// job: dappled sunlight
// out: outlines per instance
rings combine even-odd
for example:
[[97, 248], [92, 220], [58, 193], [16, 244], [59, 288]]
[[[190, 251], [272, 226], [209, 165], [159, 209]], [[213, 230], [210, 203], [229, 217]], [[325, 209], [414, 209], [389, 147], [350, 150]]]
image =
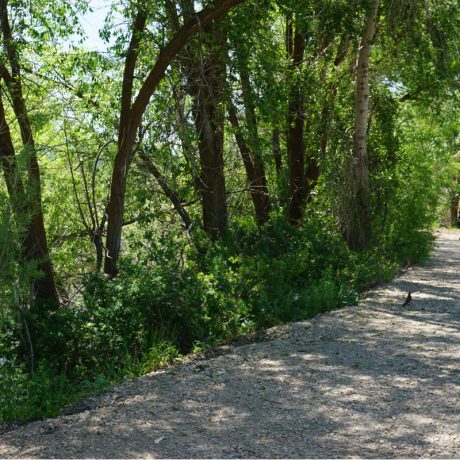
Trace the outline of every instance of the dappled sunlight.
[[[232, 348], [231, 353], [197, 363], [193, 361], [125, 383], [105, 395], [99, 408], [63, 417], [59, 429], [53, 430], [52, 421], [33, 423], [22, 429], [21, 448], [15, 447], [14, 434], [3, 435], [1, 452], [13, 456], [46, 457], [58, 452], [63, 456], [83, 456], [89, 452], [95, 457], [127, 457], [150, 458], [169, 457], [180, 451], [184, 457], [381, 457], [428, 456], [432, 451], [441, 456], [458, 456], [458, 425], [460, 378], [458, 367], [460, 360], [460, 344], [459, 289], [443, 276], [454, 271], [460, 261], [460, 243], [454, 242], [459, 250], [442, 271], [432, 273], [429, 266], [410, 270], [403, 276], [369, 294], [360, 305], [321, 315], [308, 322], [292, 324], [275, 340]], [[44, 429], [43, 443], [39, 445], [28, 445], [27, 433]], [[406, 292], [417, 292], [406, 309], [399, 308]], [[113, 451], [111, 439], [126, 440], [123, 447]], [[418, 281], [432, 277], [432, 283]]]

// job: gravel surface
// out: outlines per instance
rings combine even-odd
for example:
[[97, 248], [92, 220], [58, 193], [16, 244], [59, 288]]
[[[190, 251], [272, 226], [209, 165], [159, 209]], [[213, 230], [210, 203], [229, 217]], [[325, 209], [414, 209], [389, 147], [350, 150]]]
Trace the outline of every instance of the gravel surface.
[[[128, 381], [82, 403], [80, 412], [26, 425], [0, 436], [0, 457], [117, 458], [199, 457], [216, 458], [254, 458], [419, 457], [460, 458], [460, 307], [460, 232], [441, 232], [434, 256], [426, 266], [410, 269], [397, 279], [367, 293], [358, 306], [335, 311], [305, 321], [267, 330], [265, 342], [222, 348], [222, 355], [198, 361], [193, 360], [162, 371]], [[412, 301], [406, 308], [401, 308], [408, 291], [413, 292]]]

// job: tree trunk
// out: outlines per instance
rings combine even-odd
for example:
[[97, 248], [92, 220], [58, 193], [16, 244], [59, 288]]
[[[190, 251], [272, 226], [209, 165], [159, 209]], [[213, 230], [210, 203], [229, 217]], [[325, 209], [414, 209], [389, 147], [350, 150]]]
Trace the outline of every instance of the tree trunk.
[[[160, 51], [156, 61], [142, 85], [132, 104], [132, 81], [134, 77], [134, 71], [138, 55], [138, 44], [140, 36], [145, 24], [142, 20], [143, 12], [139, 11], [133, 24], [132, 36], [125, 63], [125, 69], [122, 90], [122, 101], [120, 113], [120, 121], [118, 149], [113, 168], [110, 197], [107, 214], [107, 223], [106, 254], [104, 264], [104, 272], [110, 276], [115, 276], [117, 272], [117, 261], [120, 251], [122, 222], [125, 204], [126, 182], [135, 143], [136, 136], [142, 120], [143, 115], [155, 91], [172, 61], [187, 44], [192, 36], [216, 19], [226, 14], [229, 9], [244, 2], [246, 0], [220, 0], [217, 4], [203, 9], [176, 31], [171, 39]], [[207, 175], [211, 175], [213, 170], [217, 172], [222, 168], [216, 160], [214, 164], [204, 165]], [[225, 225], [221, 221], [217, 227], [221, 230], [226, 226], [226, 203], [223, 210], [219, 209], [217, 213], [221, 215], [225, 210]], [[212, 201], [212, 197], [207, 197], [206, 201]], [[214, 227], [216, 223], [211, 221], [210, 225]], [[216, 214], [213, 209], [209, 214]]]
[[[49, 308], [55, 308], [60, 304], [49, 254], [42, 207], [40, 172], [32, 129], [23, 95], [20, 66], [15, 41], [10, 26], [8, 15], [8, 0], [1, 0], [0, 5], [0, 18], [4, 49], [11, 69], [11, 74], [4, 63], [0, 64], [0, 77], [5, 81], [20, 131], [22, 141], [27, 157], [28, 183], [26, 189], [20, 181], [16, 163], [14, 148], [6, 121], [3, 103], [0, 108], [0, 129], [2, 133], [2, 162], [8, 189], [12, 202], [13, 208], [21, 212], [26, 210], [29, 221], [23, 243], [23, 254], [24, 260], [36, 263], [41, 275], [32, 279], [31, 294], [32, 294], [31, 305], [45, 305]], [[16, 196], [18, 192], [23, 196]]]
[[104, 260], [104, 272], [113, 278], [117, 273], [117, 262], [121, 245], [121, 234], [124, 210], [125, 203], [126, 185], [129, 164], [129, 160], [134, 145], [134, 141], [127, 145], [123, 145], [119, 148], [115, 159], [112, 176], [109, 202], [107, 210], [108, 220], [106, 242], [106, 252]]
[[[228, 217], [223, 153], [224, 145], [224, 128], [225, 116], [223, 95], [226, 78], [226, 66], [228, 58], [226, 47], [226, 34], [223, 27], [214, 23], [206, 27], [195, 42], [186, 47], [180, 61], [181, 67], [187, 81], [186, 88], [187, 93], [193, 98], [193, 113], [195, 128], [198, 138], [198, 147], [200, 163], [199, 192], [202, 206], [203, 227], [211, 238], [215, 239], [227, 231]], [[181, 6], [186, 22], [194, 15], [194, 3], [189, 0], [182, 0]], [[178, 23], [178, 19], [173, 22]]]
[[[38, 300], [38, 304], [57, 305], [59, 300], [54, 281], [53, 273], [48, 251], [46, 235], [41, 207], [41, 196], [39, 191], [30, 196], [30, 192], [26, 192], [17, 167], [16, 158], [9, 128], [6, 122], [3, 103], [0, 99], [0, 157], [6, 184], [13, 210], [16, 214], [17, 220], [28, 219], [22, 244], [22, 261], [36, 263], [37, 269], [41, 272], [41, 276], [32, 279], [31, 291], [33, 294], [32, 305]], [[39, 198], [39, 205], [31, 202]]]
[[250, 81], [250, 77], [247, 62], [243, 59], [239, 59], [240, 63], [240, 78], [242, 86], [242, 91], [247, 124], [250, 141], [249, 145], [252, 155], [255, 176], [254, 187], [254, 191], [258, 196], [259, 205], [256, 214], [257, 220], [259, 224], [265, 223], [269, 220], [270, 199], [264, 165], [260, 148], [260, 143], [256, 113], [254, 102], [254, 96]]
[[224, 143], [224, 128], [225, 114], [222, 108], [223, 104], [223, 95], [226, 77], [226, 69], [225, 34], [215, 26], [211, 26], [203, 36], [204, 45], [207, 51], [200, 52], [202, 61], [198, 61], [199, 69], [199, 78], [192, 86], [195, 100], [194, 107], [195, 124], [198, 135], [201, 172], [201, 190], [203, 217], [203, 225], [206, 232], [214, 239], [226, 232], [228, 223], [223, 153]]
[[453, 227], [457, 227], [458, 225], [458, 213], [459, 199], [458, 195], [456, 195], [452, 198], [451, 202], [450, 213], [450, 226]]
[[[288, 125], [287, 145], [289, 166], [290, 194], [290, 200], [288, 208], [288, 218], [291, 223], [298, 225], [303, 216], [304, 206], [307, 194], [305, 171], [304, 119], [304, 112], [302, 90], [298, 82], [295, 78], [290, 84], [289, 110], [287, 119]], [[291, 74], [300, 74], [303, 62], [304, 54], [304, 38], [296, 23], [294, 31], [287, 31], [288, 40], [287, 49], [291, 51], [291, 59], [290, 70]]]
[[268, 221], [269, 202], [267, 194], [268, 194], [264, 171], [258, 170], [251, 157], [251, 151], [242, 134], [237, 115], [236, 109], [231, 100], [228, 105], [229, 120], [232, 126], [245, 169], [249, 186], [249, 189], [255, 212], [257, 224], [262, 225]]
[[[450, 191], [450, 226], [453, 227], [458, 227], [459, 202], [460, 202], [459, 194], [455, 191]], [[455, 178], [455, 182], [457, 183], [458, 182], [457, 178]]]
[[229, 120], [233, 128], [236, 140], [242, 157], [246, 172], [252, 201], [254, 206], [257, 224], [262, 225], [269, 220], [270, 201], [265, 170], [260, 147], [260, 142], [253, 90], [251, 86], [250, 77], [246, 53], [241, 51], [240, 45], [236, 44], [236, 60], [240, 77], [246, 126], [248, 134], [246, 139], [240, 126], [237, 114], [237, 109], [229, 98], [228, 105]]
[[371, 196], [368, 166], [367, 137], [367, 132], [369, 105], [369, 66], [372, 42], [376, 32], [377, 14], [380, 0], [372, 0], [368, 14], [365, 31], [360, 43], [357, 62], [355, 94], [355, 119], [353, 139], [353, 149], [351, 161], [351, 202], [348, 228], [346, 230], [346, 235], [349, 247], [354, 250], [363, 251], [369, 246], [371, 232], [371, 210], [370, 206]]

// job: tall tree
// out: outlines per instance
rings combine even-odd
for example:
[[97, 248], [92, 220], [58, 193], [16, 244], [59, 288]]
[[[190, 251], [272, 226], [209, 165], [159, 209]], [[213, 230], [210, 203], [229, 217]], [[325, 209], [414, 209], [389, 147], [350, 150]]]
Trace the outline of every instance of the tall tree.
[[204, 33], [200, 36], [198, 53], [192, 61], [193, 66], [192, 75], [193, 81], [189, 80], [188, 88], [194, 99], [194, 107], [193, 111], [198, 140], [201, 171], [201, 192], [204, 230], [214, 239], [227, 231], [228, 219], [224, 170], [224, 125], [225, 121], [224, 102], [224, 92], [226, 76], [226, 32], [217, 24], [213, 24], [205, 29]]
[[[194, 14], [192, 19], [179, 28], [173, 35], [169, 42], [160, 50], [156, 61], [142, 84], [133, 102], [133, 86], [134, 74], [138, 57], [140, 37], [144, 31], [147, 12], [140, 5], [132, 25], [131, 32], [131, 39], [126, 56], [122, 87], [122, 98], [119, 121], [118, 148], [114, 162], [108, 211], [107, 225], [106, 252], [104, 264], [104, 272], [113, 277], [117, 272], [117, 261], [120, 251], [123, 213], [125, 205], [126, 181], [138, 131], [145, 111], [150, 102], [151, 98], [163, 77], [168, 67], [176, 56], [186, 45], [192, 36], [216, 19], [224, 15], [227, 11], [246, 0], [221, 0], [215, 5], [204, 8], [201, 12]], [[212, 221], [209, 226], [219, 231], [223, 225], [223, 220], [216, 226]], [[211, 174], [213, 167], [220, 168], [220, 164], [212, 165], [207, 170]], [[210, 219], [214, 219], [214, 213], [210, 213]], [[210, 201], [215, 197], [210, 196]]]
[[4, 81], [19, 128], [24, 152], [27, 158], [27, 171], [28, 175], [27, 188], [23, 184], [18, 172], [14, 147], [6, 119], [3, 103], [0, 104], [0, 125], [2, 144], [2, 162], [6, 181], [13, 209], [19, 212], [26, 212], [30, 221], [27, 225], [26, 234], [23, 243], [23, 256], [26, 261], [36, 263], [41, 275], [32, 279], [31, 291], [33, 304], [44, 304], [57, 306], [59, 302], [49, 253], [42, 206], [40, 171], [32, 126], [29, 117], [23, 93], [21, 66], [15, 39], [11, 30], [8, 13], [8, 0], [0, 0], [0, 17], [3, 47], [9, 67], [5, 63], [0, 63], [0, 76]]
[[353, 138], [353, 147], [351, 161], [351, 175], [350, 179], [351, 201], [348, 211], [350, 215], [346, 235], [348, 243], [351, 249], [362, 251], [368, 247], [370, 241], [371, 225], [371, 194], [369, 174], [369, 166], [367, 145], [369, 104], [369, 69], [372, 44], [376, 31], [379, 4], [379, 0], [372, 0], [369, 6], [364, 31], [360, 42], [356, 66], [355, 97], [355, 116]]
[[[221, 23], [213, 23], [203, 29], [196, 39], [190, 42], [180, 55], [179, 63], [186, 82], [184, 88], [193, 101], [192, 113], [197, 138], [200, 164], [200, 174], [198, 184], [198, 190], [202, 204], [203, 228], [214, 239], [227, 231], [228, 219], [225, 175], [224, 174], [224, 144], [225, 102], [224, 91], [226, 79], [226, 67], [228, 59], [226, 50], [227, 34], [225, 25]], [[190, 21], [195, 13], [194, 4], [191, 0], [182, 0], [180, 4], [182, 12], [182, 18], [184, 22]], [[169, 6], [169, 14], [176, 29], [180, 21], [175, 8]]]
[[304, 206], [307, 195], [306, 181], [305, 176], [305, 144], [304, 135], [305, 127], [304, 104], [303, 90], [299, 82], [303, 66], [305, 46], [305, 41], [299, 20], [289, 16], [286, 22], [286, 43], [289, 60], [289, 73], [290, 77], [289, 86], [289, 97], [287, 123], [287, 146], [289, 167], [290, 199], [288, 209], [288, 217], [290, 222], [294, 224], [299, 224], [304, 212]]

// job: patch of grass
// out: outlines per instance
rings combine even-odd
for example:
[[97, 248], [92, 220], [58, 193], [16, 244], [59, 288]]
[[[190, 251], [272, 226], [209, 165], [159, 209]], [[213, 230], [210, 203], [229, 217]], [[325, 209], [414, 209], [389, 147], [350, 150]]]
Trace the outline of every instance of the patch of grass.
[[152, 338], [151, 346], [147, 352], [140, 357], [136, 357], [126, 354], [120, 358], [123, 362], [120, 366], [119, 359], [115, 366], [115, 360], [106, 363], [105, 370], [101, 369], [101, 373], [90, 378], [79, 380], [72, 379], [68, 373], [56, 371], [48, 366], [46, 362], [40, 362], [32, 376], [24, 366], [6, 362], [0, 368], [0, 423], [13, 421], [22, 422], [58, 416], [63, 407], [73, 404], [83, 397], [101, 390], [130, 376], [136, 376], [151, 372], [167, 366], [180, 356], [179, 351], [170, 340], [165, 340], [160, 332], [156, 332]]

